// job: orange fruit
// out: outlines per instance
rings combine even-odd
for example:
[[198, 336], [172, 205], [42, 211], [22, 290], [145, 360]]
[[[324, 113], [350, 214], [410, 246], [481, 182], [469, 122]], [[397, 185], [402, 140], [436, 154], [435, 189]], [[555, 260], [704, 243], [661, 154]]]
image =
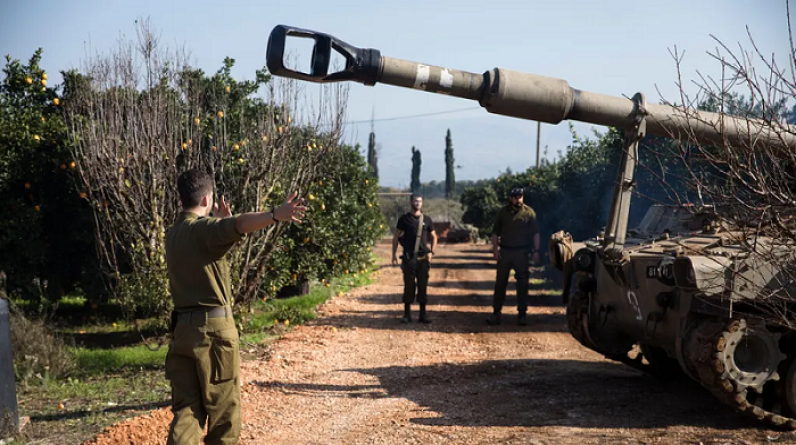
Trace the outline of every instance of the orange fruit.
[[85, 192], [81, 192], [80, 194], [80, 198], [83, 199], [84, 199], [88, 196], [87, 195]]
[[213, 146], [212, 147], [212, 151], [214, 151], [214, 153], [217, 149], [215, 145]]
[[27, 76], [25, 79], [25, 82], [28, 84], [32, 84], [33, 81], [31, 77]]
[[264, 135], [262, 138], [263, 142], [266, 142], [268, 140], [267, 136]]
[[290, 325], [290, 323], [289, 319], [287, 319], [284, 321], [284, 325], [286, 325], [286, 326]]
[[219, 118], [223, 118], [224, 116], [224, 112], [222, 111], [218, 111], [217, 115]]
[[37, 204], [34, 208], [36, 212], [40, 211], [40, 206], [38, 205]]
[[321, 209], [325, 211], [325, 204], [322, 204], [321, 207]]
[[194, 121], [196, 125], [199, 125], [200, 124], [200, 120], [197, 116], [197, 118], [194, 118]]
[[41, 139], [39, 135], [33, 135], [33, 139], [36, 141], [40, 141], [40, 139]]
[[46, 86], [47, 85], [47, 81], [46, 79], [42, 79], [41, 82], [42, 86]]
[[231, 92], [231, 90], [230, 86], [226, 86], [225, 89], [226, 92], [229, 93]]
[[311, 194], [309, 194], [308, 197], [309, 200], [313, 200], [316, 198]]
[[48, 78], [48, 77], [47, 73], [42, 73], [42, 76], [41, 74], [42, 79], [47, 80]]
[[28, 182], [27, 181], [24, 185], [25, 189], [29, 189], [31, 188], [31, 184]]
[[232, 148], [236, 151], [240, 149], [240, 148], [239, 144], [235, 143]]
[[326, 288], [330, 287], [330, 283], [325, 283], [325, 287], [328, 287]]
[[57, 410], [64, 410], [65, 408], [64, 404], [63, 403], [59, 403], [57, 408], [59, 409]]
[[54, 98], [52, 102], [52, 103], [57, 106], [61, 103], [60, 102], [59, 98]]
[[77, 166], [76, 165], [75, 161], [71, 161], [69, 165], [70, 168], [73, 169]]
[[67, 168], [66, 164], [61, 164], [60, 167], [63, 171], [64, 170]]
[[243, 164], [245, 163], [245, 159], [241, 158], [238, 159], [239, 164]]

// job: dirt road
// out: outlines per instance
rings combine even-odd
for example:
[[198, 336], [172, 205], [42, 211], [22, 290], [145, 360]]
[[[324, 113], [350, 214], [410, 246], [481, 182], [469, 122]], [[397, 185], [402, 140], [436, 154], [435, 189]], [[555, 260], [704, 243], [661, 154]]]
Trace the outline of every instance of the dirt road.
[[[538, 284], [530, 286], [533, 295], [526, 328], [515, 325], [516, 310], [508, 306], [502, 326], [490, 327], [484, 322], [490, 312], [494, 270], [487, 246], [440, 246], [432, 268], [429, 288], [431, 325], [400, 325], [401, 270], [387, 265], [388, 247], [382, 244], [377, 250], [384, 264], [377, 283], [325, 303], [320, 319], [295, 329], [273, 345], [267, 357], [242, 363], [243, 416], [242, 444], [592, 444], [796, 444], [796, 434], [767, 429], [718, 404], [708, 393], [693, 383], [664, 383], [583, 348], [567, 333], [559, 293]], [[163, 444], [171, 414], [166, 408], [113, 427], [98, 438], [97, 444]]]

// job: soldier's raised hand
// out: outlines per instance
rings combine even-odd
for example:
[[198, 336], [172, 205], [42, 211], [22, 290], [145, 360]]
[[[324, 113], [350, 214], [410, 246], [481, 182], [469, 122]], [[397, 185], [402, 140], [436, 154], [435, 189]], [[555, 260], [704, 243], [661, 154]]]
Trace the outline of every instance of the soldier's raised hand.
[[229, 203], [226, 202], [223, 194], [220, 198], [220, 202], [214, 204], [214, 216], [220, 218], [226, 218], [231, 216], [231, 209]]
[[302, 218], [304, 217], [304, 213], [307, 209], [307, 207], [299, 205], [304, 202], [304, 198], [297, 198], [297, 193], [293, 192], [288, 198], [283, 205], [273, 210], [273, 218], [278, 221], [291, 221], [300, 223]]

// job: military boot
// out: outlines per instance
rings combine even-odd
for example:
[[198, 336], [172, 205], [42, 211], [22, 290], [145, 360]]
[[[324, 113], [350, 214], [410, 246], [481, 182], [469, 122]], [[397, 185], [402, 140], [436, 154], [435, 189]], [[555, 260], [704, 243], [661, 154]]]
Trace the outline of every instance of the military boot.
[[526, 312], [521, 312], [518, 314], [517, 323], [520, 326], [527, 326]]
[[487, 323], [491, 325], [500, 325], [501, 323], [501, 311], [496, 309], [491, 316], [487, 319]]
[[410, 310], [411, 305], [405, 302], [405, 306], [403, 318], [402, 317], [401, 322], [402, 324], [406, 324], [411, 323], [411, 319]]
[[422, 323], [428, 324], [431, 323], [427, 315], [426, 309], [426, 305], [421, 303], [418, 321]]

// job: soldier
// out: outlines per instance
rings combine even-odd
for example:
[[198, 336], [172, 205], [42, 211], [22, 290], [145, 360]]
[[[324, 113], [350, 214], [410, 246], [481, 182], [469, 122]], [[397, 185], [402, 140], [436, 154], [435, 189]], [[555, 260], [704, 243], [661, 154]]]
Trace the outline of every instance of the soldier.
[[[187, 170], [178, 177], [177, 186], [183, 209], [176, 222], [168, 229], [166, 237], [166, 257], [170, 290], [174, 305], [172, 316], [172, 339], [166, 359], [166, 375], [172, 385], [172, 410], [174, 414], [167, 441], [168, 445], [199, 444], [207, 421], [207, 433], [203, 442], [208, 445], [238, 443], [240, 428], [239, 337], [232, 314], [232, 300], [229, 264], [225, 256], [232, 246], [247, 234], [269, 226], [278, 221], [299, 221], [307, 207], [298, 205], [304, 200], [291, 195], [285, 203], [271, 212], [246, 213], [235, 216], [231, 214], [229, 205], [222, 196], [219, 203], [214, 205], [212, 176], [201, 170]], [[215, 209], [214, 217], [209, 217], [211, 209]]]
[[529, 272], [529, 254], [532, 254], [532, 263], [538, 263], [540, 240], [535, 211], [523, 203], [523, 190], [520, 186], [511, 190], [510, 197], [510, 204], [500, 209], [497, 215], [494, 232], [492, 236], [493, 252], [494, 257], [498, 262], [493, 301], [493, 313], [486, 322], [490, 324], [501, 324], [501, 312], [505, 297], [510, 270], [514, 269], [517, 288], [518, 324], [523, 326], [527, 324], [526, 320]]
[[[412, 211], [401, 216], [398, 220], [392, 246], [392, 265], [397, 263], [397, 249], [399, 242], [403, 247], [403, 252], [401, 266], [404, 278], [404, 291], [403, 295], [404, 313], [401, 323], [411, 323], [411, 318], [410, 314], [411, 304], [417, 299], [420, 308], [418, 321], [425, 323], [430, 323], [426, 310], [427, 298], [427, 289], [430, 265], [438, 240], [431, 218], [421, 214], [423, 199], [419, 194], [412, 194], [411, 198]], [[430, 236], [432, 246], [427, 245]]]

